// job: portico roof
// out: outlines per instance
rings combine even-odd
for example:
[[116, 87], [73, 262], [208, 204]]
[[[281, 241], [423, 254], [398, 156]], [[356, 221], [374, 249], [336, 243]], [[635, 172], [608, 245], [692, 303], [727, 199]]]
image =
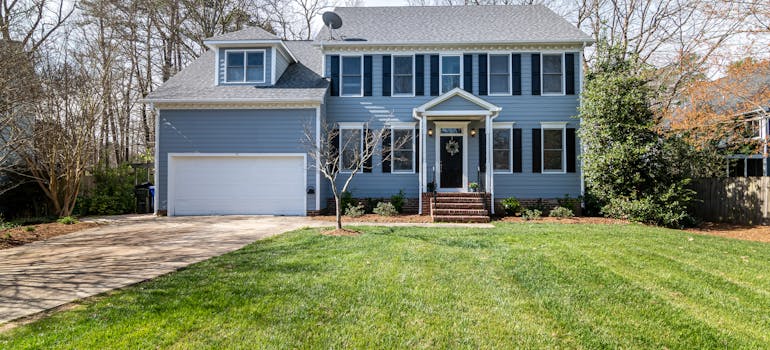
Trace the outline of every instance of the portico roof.
[[491, 103], [460, 88], [455, 88], [431, 100], [420, 106], [414, 108], [413, 113], [415, 118], [429, 117], [482, 117], [487, 116], [496, 117], [502, 109], [502, 108]]

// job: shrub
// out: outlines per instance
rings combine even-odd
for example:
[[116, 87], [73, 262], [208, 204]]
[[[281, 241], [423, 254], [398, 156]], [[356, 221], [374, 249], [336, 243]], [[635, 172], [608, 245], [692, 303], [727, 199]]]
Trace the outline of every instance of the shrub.
[[398, 194], [391, 196], [390, 201], [390, 202], [398, 213], [402, 213], [404, 202], [405, 204], [405, 195], [403, 190], [404, 189], [400, 190]]
[[355, 218], [363, 216], [365, 214], [364, 205], [360, 204], [355, 206], [351, 204], [349, 204], [345, 211], [345, 215], [351, 217]]
[[128, 164], [114, 168], [104, 167], [99, 167], [94, 170], [94, 190], [90, 193], [82, 195], [78, 200], [76, 212], [82, 215], [113, 215], [130, 213], [134, 212], [135, 206], [134, 181], [133, 171]]
[[353, 198], [352, 193], [353, 192], [345, 191], [341, 193], [340, 198], [340, 207], [343, 212], [347, 210], [345, 209], [352, 205], [354, 206], [358, 204]]
[[69, 225], [78, 223], [78, 220], [75, 218], [71, 216], [65, 216], [67, 217], [62, 217], [57, 220], [57, 222], [58, 222], [65, 225]]
[[542, 211], [538, 209], [526, 209], [522, 214], [522, 218], [527, 221], [531, 220], [535, 220], [541, 218], [542, 214]]
[[501, 205], [504, 210], [506, 215], [513, 216], [518, 214], [521, 210], [521, 205], [519, 201], [514, 197], [509, 197], [501, 201]]
[[37, 229], [36, 228], [35, 226], [26, 226], [25, 229], [25, 231], [29, 232], [33, 232]]
[[550, 210], [549, 217], [565, 218], [569, 218], [574, 217], [574, 214], [572, 210], [566, 207], [558, 206]]
[[582, 199], [581, 197], [573, 198], [568, 194], [564, 194], [566, 195], [562, 198], [557, 199], [558, 205], [561, 207], [567, 208], [571, 210], [575, 210], [575, 209], [579, 208]]
[[377, 199], [373, 198], [366, 198], [365, 201], [365, 213], [373, 213], [373, 210], [376, 206], [379, 201]]
[[383, 202], [379, 202], [373, 211], [376, 214], [383, 216], [394, 216], [398, 214], [398, 213], [396, 209], [392, 203]]
[[3, 216], [1, 214], [0, 217], [0, 230], [5, 230], [14, 228], [18, 226], [18, 224], [11, 222], [9, 222], [5, 221]]
[[615, 218], [627, 219], [631, 221], [662, 226], [680, 228], [694, 226], [696, 221], [688, 212], [687, 208], [688, 204], [695, 201], [695, 193], [683, 184], [676, 184], [671, 187], [659, 197], [654, 197], [648, 196], [638, 199], [623, 197], [614, 198], [606, 205], [602, 209], [603, 214]]

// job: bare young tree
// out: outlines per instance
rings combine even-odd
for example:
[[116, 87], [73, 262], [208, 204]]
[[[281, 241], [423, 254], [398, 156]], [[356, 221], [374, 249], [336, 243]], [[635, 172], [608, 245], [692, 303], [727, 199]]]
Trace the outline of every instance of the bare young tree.
[[371, 170], [373, 166], [373, 157], [375, 152], [382, 151], [380, 162], [389, 162], [392, 158], [390, 150], [413, 141], [409, 139], [394, 140], [384, 150], [381, 146], [383, 139], [390, 138], [390, 130], [386, 126], [376, 130], [368, 128], [373, 124], [371, 121], [365, 124], [363, 132], [359, 129], [343, 129], [352, 134], [342, 137], [341, 131], [335, 123], [323, 123], [320, 129], [321, 135], [317, 141], [313, 125], [305, 125], [302, 143], [309, 157], [317, 164], [320, 172], [329, 183], [335, 202], [336, 228], [342, 229], [342, 215], [341, 198], [342, 194], [347, 191], [354, 177], [365, 170]]

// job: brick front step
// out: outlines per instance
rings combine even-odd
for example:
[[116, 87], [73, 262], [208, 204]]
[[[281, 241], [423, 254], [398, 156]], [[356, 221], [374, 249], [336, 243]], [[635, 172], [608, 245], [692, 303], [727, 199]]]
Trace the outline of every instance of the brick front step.
[[482, 203], [485, 201], [481, 198], [467, 197], [438, 197], [435, 199], [435, 203]]
[[437, 209], [439, 208], [433, 210], [433, 215], [436, 216], [488, 216], [488, 211], [481, 209]]
[[434, 208], [437, 209], [484, 209], [484, 202], [460, 203], [456, 203], [438, 202], [440, 203], [435, 203]]
[[442, 222], [465, 223], [490, 223], [490, 216], [458, 216], [450, 215], [452, 216], [437, 215], [433, 215], [433, 222]]
[[485, 195], [485, 193], [479, 192], [439, 192], [435, 194], [438, 197], [472, 197], [483, 198]]

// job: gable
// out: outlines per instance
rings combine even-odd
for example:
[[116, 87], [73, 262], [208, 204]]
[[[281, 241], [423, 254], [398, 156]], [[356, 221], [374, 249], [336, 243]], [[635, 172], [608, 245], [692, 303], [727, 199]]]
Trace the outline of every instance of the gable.
[[454, 96], [428, 109], [434, 111], [451, 111], [455, 110], [474, 111], [486, 111], [486, 109], [473, 102], [472, 102], [461, 96]]

